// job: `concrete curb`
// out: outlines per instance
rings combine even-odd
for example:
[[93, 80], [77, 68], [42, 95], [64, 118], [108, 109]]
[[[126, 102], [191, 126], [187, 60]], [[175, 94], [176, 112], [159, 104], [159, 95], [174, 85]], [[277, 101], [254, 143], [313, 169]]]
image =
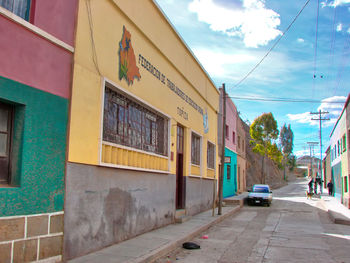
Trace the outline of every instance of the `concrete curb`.
[[324, 209], [328, 213], [330, 220], [336, 224], [349, 225], [350, 225], [350, 219], [342, 214], [334, 211], [330, 209], [326, 203], [322, 198], [319, 202], [319, 203]]
[[225, 214], [218, 216], [211, 221], [199, 227], [193, 229], [193, 230], [177, 240], [168, 243], [152, 251], [145, 255], [140, 256], [140, 257], [129, 260], [125, 263], [148, 263], [153, 262], [158, 259], [166, 255], [175, 249], [181, 247], [183, 243], [189, 241], [193, 239], [201, 233], [205, 231], [212, 226], [222, 221], [228, 217], [236, 213], [240, 210], [242, 206], [237, 206], [230, 211]]

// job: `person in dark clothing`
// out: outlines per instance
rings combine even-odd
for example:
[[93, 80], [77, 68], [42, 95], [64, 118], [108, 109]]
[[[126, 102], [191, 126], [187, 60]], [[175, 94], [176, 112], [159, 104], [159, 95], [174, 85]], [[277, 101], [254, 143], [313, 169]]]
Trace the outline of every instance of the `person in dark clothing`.
[[312, 177], [308, 184], [309, 188], [309, 193], [312, 193], [313, 191], [313, 179]]
[[317, 195], [317, 186], [319, 186], [321, 195], [322, 193], [322, 182], [321, 178], [317, 176], [315, 180], [315, 190], [316, 188], [315, 192]]
[[330, 180], [327, 185], [329, 197], [330, 196], [334, 195], [333, 194], [333, 184], [331, 180]]

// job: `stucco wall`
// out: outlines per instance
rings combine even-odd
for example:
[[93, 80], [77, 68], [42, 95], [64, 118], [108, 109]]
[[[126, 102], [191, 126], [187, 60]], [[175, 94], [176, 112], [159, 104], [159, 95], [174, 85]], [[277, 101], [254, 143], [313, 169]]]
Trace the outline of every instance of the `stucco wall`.
[[186, 177], [186, 207], [187, 215], [194, 215], [200, 212], [207, 210], [211, 208], [213, 203], [213, 180], [194, 177]]
[[75, 19], [77, 10], [78, 0], [62, 0], [58, 1], [36, 0], [35, 3], [35, 10], [34, 17], [32, 23], [42, 29], [53, 35], [59, 39], [73, 46], [74, 45], [74, 41]]
[[175, 175], [161, 174], [153, 174], [135, 171], [67, 163], [65, 215], [65, 258], [73, 258], [94, 251], [159, 227], [172, 223], [174, 219], [175, 205]]
[[24, 215], [62, 211], [64, 198], [64, 176], [66, 141], [66, 134], [68, 110], [68, 100], [1, 77], [0, 78], [0, 99], [15, 106], [15, 117], [12, 156], [12, 187], [0, 188], [0, 216]]

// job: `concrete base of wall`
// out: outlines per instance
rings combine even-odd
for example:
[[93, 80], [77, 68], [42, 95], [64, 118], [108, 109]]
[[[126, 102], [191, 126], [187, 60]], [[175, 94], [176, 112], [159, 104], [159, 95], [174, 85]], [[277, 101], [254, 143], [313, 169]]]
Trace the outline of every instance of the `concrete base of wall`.
[[194, 215], [207, 210], [211, 208], [213, 203], [213, 186], [214, 180], [206, 179], [198, 177], [186, 177], [186, 215]]
[[[65, 226], [64, 247], [64, 259], [70, 259], [87, 254], [128, 239], [149, 231], [175, 222], [175, 206], [176, 176], [171, 174], [161, 174], [146, 172], [68, 163], [66, 175]], [[213, 180], [200, 178], [186, 177], [186, 215], [193, 215], [211, 208], [213, 201]]]
[[68, 162], [66, 176], [65, 226], [64, 251], [64, 258], [69, 259], [89, 253], [149, 231], [174, 222], [176, 176], [169, 174], [161, 174], [78, 164]]

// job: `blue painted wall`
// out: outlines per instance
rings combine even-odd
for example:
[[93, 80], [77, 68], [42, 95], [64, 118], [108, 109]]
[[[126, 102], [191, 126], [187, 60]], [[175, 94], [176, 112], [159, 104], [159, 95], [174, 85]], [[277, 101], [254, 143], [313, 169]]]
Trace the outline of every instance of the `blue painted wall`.
[[[235, 195], [237, 190], [237, 154], [227, 148], [225, 148], [225, 156], [231, 158], [231, 163], [225, 163], [224, 168], [223, 193], [223, 198], [229, 197]], [[227, 171], [228, 171], [227, 167], [230, 166], [230, 174], [228, 177]]]
[[11, 187], [0, 187], [0, 217], [7, 216], [35, 214], [62, 211], [64, 202], [64, 179], [65, 169], [66, 139], [68, 115], [68, 100], [64, 98], [42, 91], [36, 89], [8, 79], [0, 77], [0, 100], [6, 103], [14, 105], [15, 109], [13, 138], [12, 161], [12, 174]]
[[342, 183], [341, 166], [341, 162], [339, 162], [339, 163], [333, 166], [332, 169], [332, 178], [334, 186], [333, 189], [334, 195], [337, 199], [341, 200], [342, 196]]

